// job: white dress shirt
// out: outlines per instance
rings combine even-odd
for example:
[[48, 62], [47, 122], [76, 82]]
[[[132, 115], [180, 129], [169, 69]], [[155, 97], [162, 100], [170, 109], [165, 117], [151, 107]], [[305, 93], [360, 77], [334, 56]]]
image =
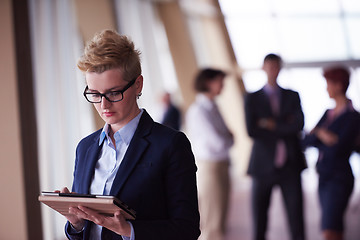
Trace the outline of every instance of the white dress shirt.
[[[133, 119], [123, 127], [115, 133], [114, 132], [114, 137], [116, 146], [114, 146], [112, 141], [108, 134], [109, 130], [109, 125], [106, 123], [100, 136], [99, 146], [103, 143], [98, 162], [96, 163], [94, 175], [92, 181], [90, 188], [90, 193], [100, 195], [109, 195], [112, 185], [120, 165], [128, 147], [137, 127], [144, 109], [141, 109], [141, 112]], [[97, 240], [101, 239], [101, 235], [102, 227], [98, 225], [94, 224], [91, 229], [90, 240]], [[132, 226], [130, 223], [132, 229], [131, 238], [123, 237], [124, 240], [130, 239], [134, 239], [134, 231]]]
[[192, 144], [194, 154], [197, 160], [214, 161], [223, 161], [229, 159], [229, 150], [233, 144], [233, 136], [227, 127], [217, 107], [215, 102], [203, 94], [198, 94], [194, 103], [190, 107], [186, 115], [186, 129]]

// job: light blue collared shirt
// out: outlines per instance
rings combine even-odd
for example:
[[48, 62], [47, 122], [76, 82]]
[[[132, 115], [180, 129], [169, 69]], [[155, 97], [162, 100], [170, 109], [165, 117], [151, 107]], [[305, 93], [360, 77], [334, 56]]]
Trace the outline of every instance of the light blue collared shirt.
[[[135, 132], [143, 112], [142, 108], [140, 113], [128, 123], [114, 134], [115, 143], [115, 147], [108, 134], [109, 130], [109, 125], [106, 123], [100, 135], [99, 146], [103, 144], [101, 149], [100, 156], [96, 164], [94, 173], [90, 188], [90, 193], [100, 195], [109, 195], [112, 185], [118, 170], [126, 152]], [[102, 227], [93, 223], [90, 236], [90, 240], [96, 240], [101, 239], [101, 235]], [[134, 230], [132, 224], [129, 222], [131, 226], [131, 238], [123, 237], [124, 240], [135, 240], [135, 235]]]

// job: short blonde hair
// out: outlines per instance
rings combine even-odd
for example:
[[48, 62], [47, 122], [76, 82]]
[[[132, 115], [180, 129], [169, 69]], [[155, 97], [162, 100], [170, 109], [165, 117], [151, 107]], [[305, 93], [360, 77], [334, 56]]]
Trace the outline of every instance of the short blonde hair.
[[78, 62], [77, 67], [83, 72], [92, 72], [101, 73], [107, 70], [118, 68], [122, 71], [124, 81], [130, 81], [141, 75], [140, 53], [141, 52], [135, 49], [134, 44], [126, 35], [119, 35], [115, 30], [103, 30], [103, 31], [96, 33], [94, 37], [85, 45], [84, 53]]

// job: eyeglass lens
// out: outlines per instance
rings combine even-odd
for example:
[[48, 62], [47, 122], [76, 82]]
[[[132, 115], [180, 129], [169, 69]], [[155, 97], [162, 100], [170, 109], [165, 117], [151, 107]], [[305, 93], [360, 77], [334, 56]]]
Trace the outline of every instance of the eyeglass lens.
[[84, 95], [86, 99], [86, 100], [92, 103], [99, 103], [102, 101], [102, 97], [105, 97], [108, 101], [113, 102], [117, 102], [123, 100], [123, 93], [135, 83], [136, 79], [136, 78], [131, 81], [121, 90], [115, 91], [111, 91], [103, 94], [95, 92], [86, 92], [88, 91], [88, 87], [87, 85], [84, 91]]

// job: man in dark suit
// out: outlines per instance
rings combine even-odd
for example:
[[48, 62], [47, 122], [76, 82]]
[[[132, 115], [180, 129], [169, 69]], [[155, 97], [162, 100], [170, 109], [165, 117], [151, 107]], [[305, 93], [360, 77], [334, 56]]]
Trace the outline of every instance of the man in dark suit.
[[165, 107], [165, 110], [163, 118], [161, 122], [164, 125], [172, 128], [176, 130], [180, 130], [181, 128], [181, 113], [177, 106], [174, 105], [171, 99], [171, 97], [170, 93], [167, 92], [166, 91], [162, 97], [162, 101]]
[[253, 145], [248, 170], [248, 174], [252, 176], [252, 194], [253, 236], [253, 240], [262, 240], [266, 239], [266, 234], [268, 218], [268, 210], [270, 203], [271, 193], [274, 186], [278, 185], [281, 190], [284, 201], [291, 233], [291, 240], [305, 240], [304, 231], [303, 208], [303, 202], [301, 180], [301, 172], [306, 166], [304, 157], [300, 143], [300, 136], [304, 123], [304, 118], [298, 93], [293, 91], [281, 88], [277, 83], [277, 78], [281, 69], [282, 61], [278, 55], [272, 54], [268, 54], [264, 60], [263, 69], [267, 75], [268, 81], [266, 85], [258, 91], [247, 95], [245, 99], [245, 103], [246, 125], [249, 136], [253, 139]]
[[[200, 235], [196, 180], [196, 165], [189, 141], [183, 133], [154, 122], [150, 116], [145, 110], [138, 107], [137, 100], [140, 97], [143, 85], [139, 54], [134, 45], [126, 36], [122, 36], [111, 30], [106, 30], [97, 34], [88, 44], [78, 66], [85, 74], [87, 85], [84, 92], [85, 99], [92, 103], [105, 123], [104, 127], [81, 140], [77, 147], [72, 191], [77, 193], [88, 194], [110, 195], [115, 196], [136, 211], [136, 220], [126, 220], [120, 210], [112, 216], [104, 216], [91, 209], [81, 206], [75, 206], [68, 209], [72, 215], [66, 216], [68, 221], [65, 228], [66, 236], [70, 239], [84, 239], [140, 240], [145, 239], [170, 240], [195, 240]], [[61, 192], [69, 193], [68, 188], [63, 188]]]

